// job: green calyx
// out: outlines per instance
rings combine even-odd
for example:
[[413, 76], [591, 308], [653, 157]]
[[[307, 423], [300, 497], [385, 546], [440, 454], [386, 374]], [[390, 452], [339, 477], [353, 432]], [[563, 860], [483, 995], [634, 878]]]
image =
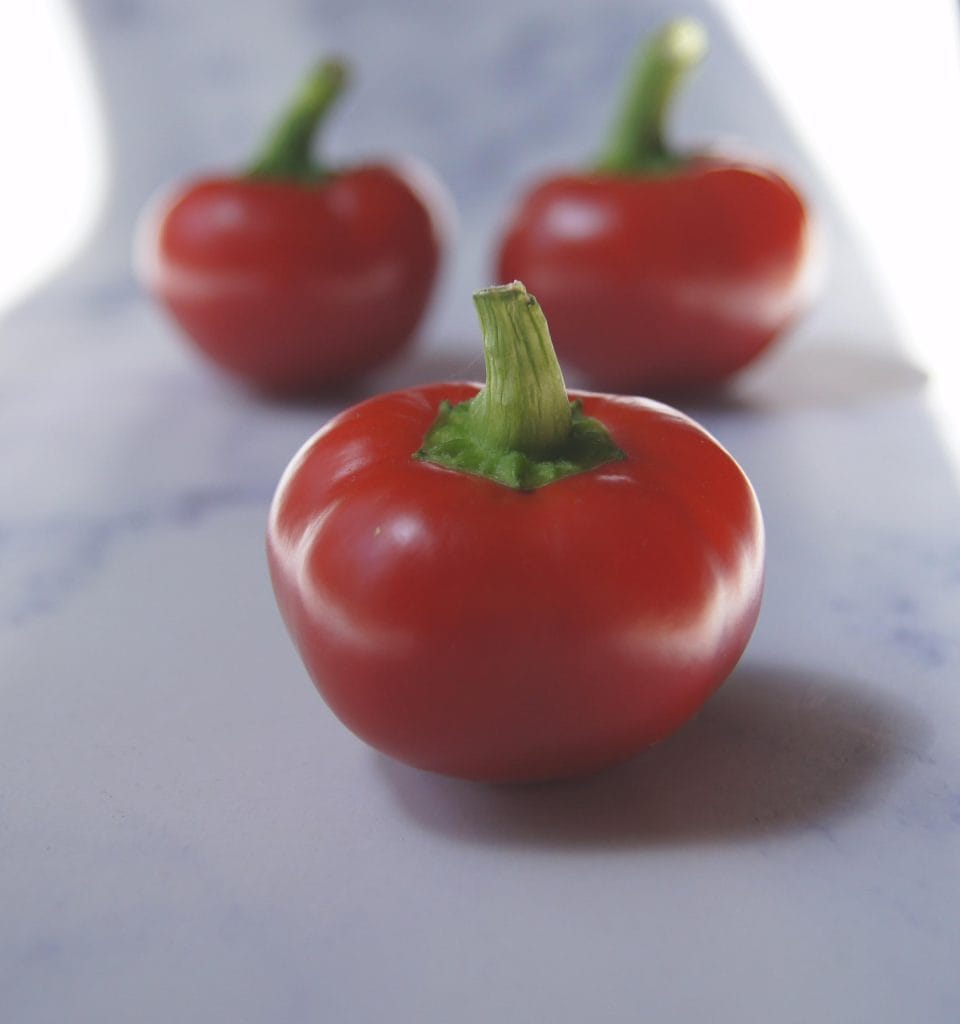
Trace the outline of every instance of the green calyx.
[[330, 170], [316, 159], [313, 152], [317, 135], [329, 112], [345, 88], [348, 78], [347, 67], [342, 61], [330, 59], [323, 62], [313, 69], [246, 172], [247, 177], [257, 179], [294, 181], [314, 183], [330, 177]]
[[665, 131], [668, 110], [675, 96], [706, 53], [707, 37], [703, 26], [694, 18], [684, 17], [669, 22], [646, 41], [639, 51], [628, 79], [623, 101], [611, 128], [606, 145], [594, 168], [600, 172], [623, 175], [668, 173], [684, 163], [684, 157], [671, 151], [666, 142]]
[[578, 402], [569, 401], [542, 309], [521, 283], [480, 290], [473, 296], [482, 328], [487, 379], [485, 387], [474, 398], [458, 404], [442, 403], [437, 417], [414, 458], [460, 472], [482, 476], [514, 489], [531, 490], [624, 457], [601, 422], [584, 415]]

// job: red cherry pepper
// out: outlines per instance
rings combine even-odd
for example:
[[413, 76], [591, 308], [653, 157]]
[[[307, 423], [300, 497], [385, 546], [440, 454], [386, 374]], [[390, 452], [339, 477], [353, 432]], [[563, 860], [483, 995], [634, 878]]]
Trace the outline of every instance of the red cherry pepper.
[[751, 362], [793, 322], [808, 300], [809, 216], [802, 199], [783, 177], [757, 164], [710, 154], [675, 155], [663, 139], [666, 108], [684, 77], [700, 59], [707, 43], [701, 26], [688, 18], [668, 24], [640, 53], [624, 105], [604, 155], [593, 170], [546, 178], [519, 201], [499, 246], [497, 276], [502, 282], [521, 277], [549, 310], [555, 322], [554, 339], [561, 361], [580, 372], [589, 384], [617, 391], [665, 392], [712, 386]]
[[229, 373], [267, 391], [293, 394], [334, 387], [384, 362], [409, 342], [430, 298], [440, 258], [442, 197], [438, 186], [419, 171], [381, 164], [330, 170], [311, 158], [315, 133], [346, 82], [343, 65], [330, 60], [317, 68], [248, 172], [239, 176], [207, 178], [185, 184], [153, 209], [140, 232], [139, 269], [146, 286], [204, 355]]
[[423, 769], [483, 780], [534, 780], [581, 774], [624, 759], [682, 725], [734, 668], [755, 625], [761, 596], [764, 546], [761, 516], [752, 488], [737, 464], [704, 430], [679, 412], [651, 400], [566, 391], [541, 308], [520, 284], [477, 292], [487, 368], [487, 384], [440, 383], [382, 395], [346, 410], [321, 429], [292, 460], [276, 491], [268, 527], [268, 562], [281, 614], [320, 693], [346, 726], [379, 750]]

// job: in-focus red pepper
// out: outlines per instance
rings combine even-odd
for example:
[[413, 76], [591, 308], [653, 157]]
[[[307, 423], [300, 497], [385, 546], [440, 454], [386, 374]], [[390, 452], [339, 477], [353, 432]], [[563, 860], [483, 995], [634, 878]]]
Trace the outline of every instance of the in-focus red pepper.
[[269, 392], [304, 393], [332, 388], [381, 364], [409, 342], [428, 304], [439, 263], [445, 198], [437, 183], [413, 165], [374, 164], [330, 170], [312, 157], [314, 135], [345, 84], [345, 69], [340, 62], [327, 61], [314, 70], [259, 157], [244, 175], [206, 178], [188, 183], [155, 205], [143, 222], [139, 237], [138, 264], [142, 281], [204, 355], [229, 373]]
[[809, 298], [809, 217], [802, 199], [783, 177], [763, 166], [712, 153], [676, 154], [664, 141], [665, 112], [681, 81], [702, 56], [707, 42], [702, 27], [690, 18], [668, 23], [641, 51], [607, 149], [594, 169], [546, 178], [524, 195], [510, 217], [498, 251], [497, 280], [522, 279], [552, 314], [554, 343], [563, 364], [579, 371], [588, 385], [623, 392], [662, 393], [713, 386], [753, 360], [792, 323]]
[[420, 768], [474, 779], [531, 780], [577, 775], [622, 760], [681, 726], [729, 674], [745, 648], [758, 614], [763, 576], [763, 531], [759, 508], [748, 480], [729, 454], [689, 417], [652, 400], [566, 391], [541, 308], [519, 283], [475, 294], [484, 337], [487, 384], [438, 383], [374, 397], [336, 416], [297, 453], [279, 484], [270, 515], [267, 544], [271, 576], [282, 616], [322, 697], [346, 725], [375, 748]]

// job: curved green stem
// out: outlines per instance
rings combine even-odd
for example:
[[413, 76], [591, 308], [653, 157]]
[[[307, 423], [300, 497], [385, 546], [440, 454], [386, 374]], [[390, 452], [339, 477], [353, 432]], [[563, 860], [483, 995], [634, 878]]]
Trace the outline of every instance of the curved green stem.
[[536, 300], [519, 282], [511, 285], [487, 288], [474, 293], [474, 301], [482, 331], [487, 384], [475, 400], [472, 413], [475, 436], [490, 448], [522, 452], [532, 458], [549, 458], [561, 448], [570, 431], [571, 411], [561, 370], [551, 340], [546, 320]]
[[331, 59], [321, 63], [310, 74], [268, 138], [265, 144], [246, 172], [249, 177], [313, 182], [329, 176], [329, 170], [316, 160], [313, 154], [315, 139], [330, 110], [342, 92], [347, 82], [347, 68], [343, 62]]
[[539, 305], [520, 282], [476, 291], [474, 299], [482, 331], [487, 380], [483, 389], [472, 399], [454, 406], [443, 402], [437, 418], [414, 457], [469, 474], [484, 476], [515, 489], [528, 490], [623, 457], [600, 422], [583, 415], [578, 404], [569, 400], [546, 321]]
[[606, 146], [596, 164], [596, 169], [604, 172], [622, 174], [660, 172], [681, 163], [682, 159], [670, 151], [665, 139], [665, 121], [670, 104], [692, 70], [706, 53], [707, 39], [703, 26], [693, 18], [681, 18], [668, 23], [641, 47], [627, 81], [627, 88], [619, 113], [612, 126]]

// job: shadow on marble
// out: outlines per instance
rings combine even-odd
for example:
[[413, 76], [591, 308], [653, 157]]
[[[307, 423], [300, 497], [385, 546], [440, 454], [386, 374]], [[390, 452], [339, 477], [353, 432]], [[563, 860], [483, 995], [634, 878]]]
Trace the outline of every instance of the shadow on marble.
[[410, 357], [389, 367], [371, 379], [372, 383], [385, 390], [413, 387], [441, 381], [471, 381], [483, 383], [485, 376], [485, 370], [481, 338], [478, 330], [476, 337], [469, 342], [460, 342], [426, 351], [412, 353]]
[[765, 412], [854, 407], [916, 392], [927, 383], [928, 374], [896, 348], [886, 345], [873, 347], [824, 341], [805, 346], [785, 346], [772, 352], [744, 371], [715, 393], [683, 396], [664, 396], [664, 401], [689, 410]]
[[[917, 392], [927, 383], [928, 375], [905, 355], [889, 347], [868, 348], [862, 345], [819, 342], [814, 345], [790, 347], [775, 352], [715, 391], [656, 395], [650, 396], [696, 415], [717, 412], [764, 413], [810, 409], [851, 407]], [[474, 358], [464, 344], [404, 356], [374, 373], [341, 386], [324, 395], [295, 398], [273, 398], [246, 391], [253, 400], [270, 405], [307, 409], [321, 406], [343, 408], [383, 392], [441, 381], [484, 381], [485, 370], [478, 337]], [[568, 386], [573, 389], [584, 387], [576, 372], [564, 371]]]
[[484, 358], [479, 354], [474, 358], [462, 350], [415, 352], [400, 356], [373, 372], [331, 386], [327, 389], [303, 394], [270, 394], [231, 378], [211, 366], [206, 368], [220, 394], [228, 399], [245, 401], [266, 411], [291, 412], [321, 411], [325, 418], [367, 399], [387, 392], [443, 381], [484, 381]]
[[929, 729], [914, 708], [873, 692], [867, 684], [771, 665], [741, 667], [694, 721], [670, 739], [623, 765], [584, 780], [523, 786], [498, 786], [466, 782], [420, 772], [377, 754], [375, 767], [413, 822], [461, 842], [529, 847], [615, 847], [763, 839], [775, 834], [813, 830], [829, 835], [832, 824], [862, 813], [909, 762], [923, 756]]

